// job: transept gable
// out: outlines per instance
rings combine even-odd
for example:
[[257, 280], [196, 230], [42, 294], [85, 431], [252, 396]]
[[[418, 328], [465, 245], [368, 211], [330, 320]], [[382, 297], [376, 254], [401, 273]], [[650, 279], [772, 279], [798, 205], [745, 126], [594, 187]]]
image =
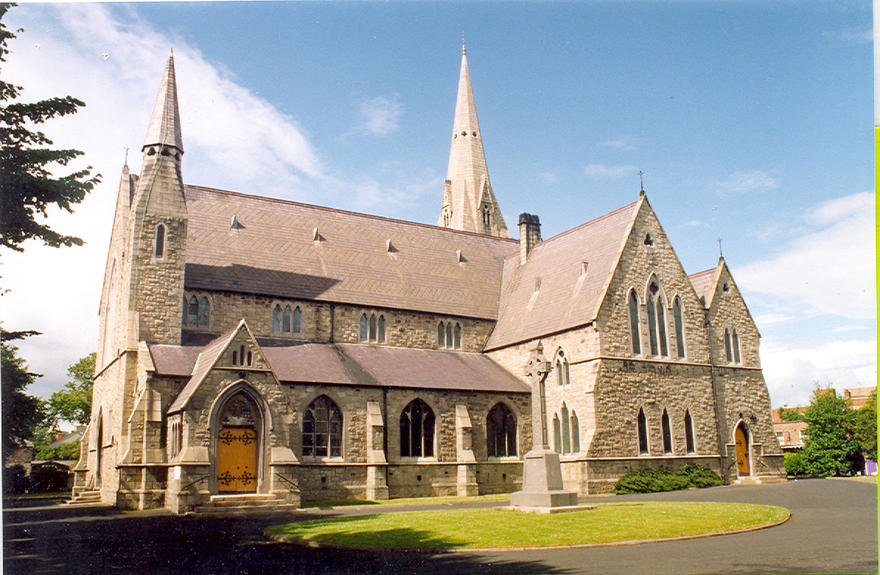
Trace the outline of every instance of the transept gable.
[[750, 327], [759, 336], [757, 326], [739, 289], [723, 257], [720, 257], [716, 270], [716, 278], [712, 292], [711, 304], [707, 306], [708, 317], [710, 322], [724, 311], [723, 308], [731, 308], [741, 316], [747, 318]]

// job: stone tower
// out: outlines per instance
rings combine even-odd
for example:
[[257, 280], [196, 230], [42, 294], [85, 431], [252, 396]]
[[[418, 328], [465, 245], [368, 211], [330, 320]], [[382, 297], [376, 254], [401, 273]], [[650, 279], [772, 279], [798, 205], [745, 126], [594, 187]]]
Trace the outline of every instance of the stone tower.
[[180, 344], [181, 334], [186, 240], [187, 234], [187, 212], [181, 168], [181, 160], [183, 152], [173, 54], [168, 59], [142, 150], [143, 161], [132, 204], [132, 227], [131, 244], [132, 264], [130, 292], [131, 309], [136, 315], [136, 340], [157, 343]]
[[499, 206], [491, 187], [470, 79], [465, 47], [463, 45], [460, 74], [447, 176], [445, 182], [440, 216], [438, 226], [508, 238], [509, 234]]

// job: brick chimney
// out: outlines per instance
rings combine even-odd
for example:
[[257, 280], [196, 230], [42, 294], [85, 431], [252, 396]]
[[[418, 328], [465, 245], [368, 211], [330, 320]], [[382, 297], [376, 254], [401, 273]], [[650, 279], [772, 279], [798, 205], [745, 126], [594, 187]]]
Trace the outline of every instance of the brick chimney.
[[529, 254], [534, 247], [542, 241], [540, 231], [540, 221], [538, 216], [526, 213], [522, 213], [519, 217], [520, 264], [526, 263]]

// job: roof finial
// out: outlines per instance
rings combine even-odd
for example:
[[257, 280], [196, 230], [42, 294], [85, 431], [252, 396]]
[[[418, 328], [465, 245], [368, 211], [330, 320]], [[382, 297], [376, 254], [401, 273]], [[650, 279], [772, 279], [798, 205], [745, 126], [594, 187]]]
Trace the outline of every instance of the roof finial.
[[129, 147], [126, 146], [125, 148], [124, 146], [125, 154], [124, 166], [127, 166], [128, 160], [129, 151]]
[[722, 239], [719, 237], [717, 240], [719, 248], [719, 252], [720, 258], [723, 258]]
[[466, 51], [465, 36], [463, 31], [462, 33], [461, 41], [462, 43], [462, 55], [466, 55]]
[[639, 170], [640, 182], [640, 195], [645, 195], [645, 192], [643, 182], [643, 171]]

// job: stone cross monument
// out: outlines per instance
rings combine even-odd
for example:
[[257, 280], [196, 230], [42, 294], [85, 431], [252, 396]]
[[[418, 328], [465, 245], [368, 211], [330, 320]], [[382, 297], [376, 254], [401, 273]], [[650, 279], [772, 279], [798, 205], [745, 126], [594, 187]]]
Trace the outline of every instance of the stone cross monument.
[[525, 456], [523, 472], [523, 483], [522, 490], [511, 494], [511, 506], [519, 509], [538, 511], [550, 511], [554, 508], [577, 506], [577, 493], [564, 490], [558, 453], [549, 448], [545, 396], [545, 381], [551, 368], [550, 364], [543, 355], [543, 347], [540, 341], [532, 351], [526, 369], [526, 375], [532, 387], [532, 403], [533, 447]]

